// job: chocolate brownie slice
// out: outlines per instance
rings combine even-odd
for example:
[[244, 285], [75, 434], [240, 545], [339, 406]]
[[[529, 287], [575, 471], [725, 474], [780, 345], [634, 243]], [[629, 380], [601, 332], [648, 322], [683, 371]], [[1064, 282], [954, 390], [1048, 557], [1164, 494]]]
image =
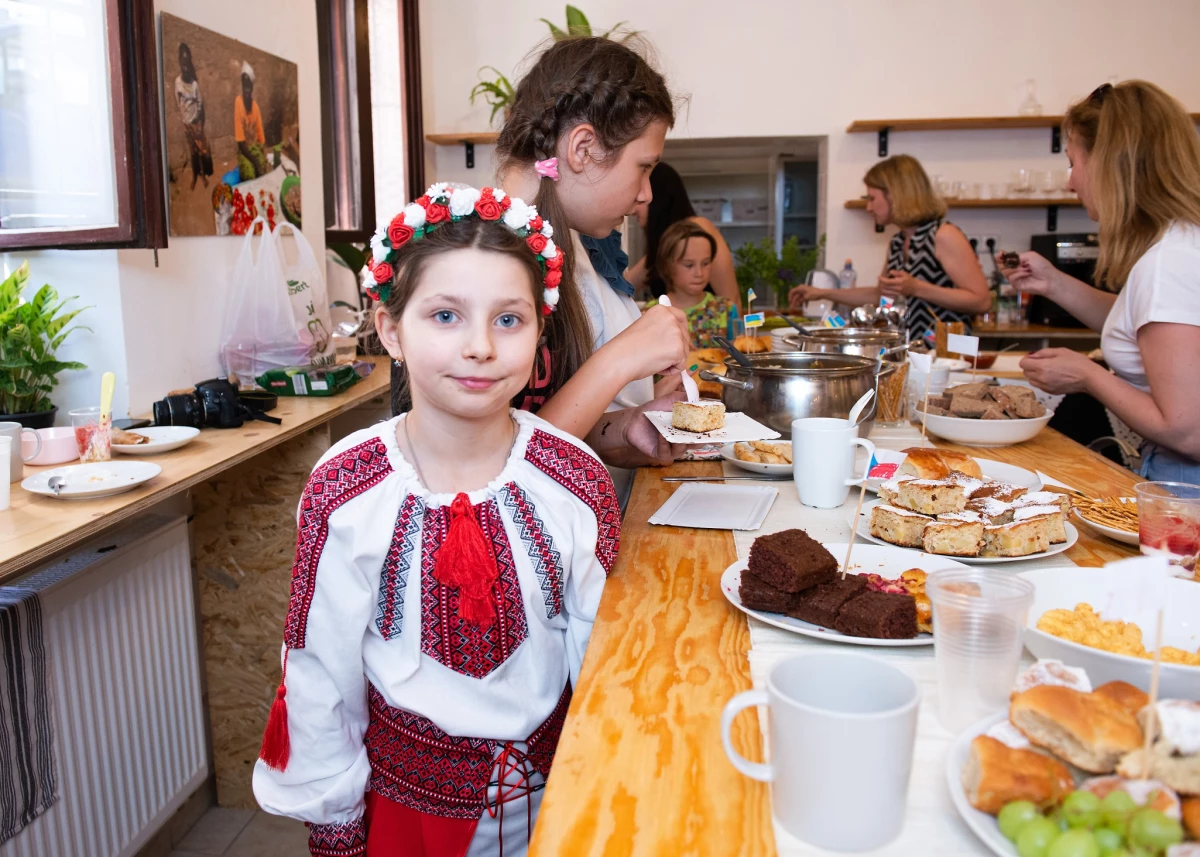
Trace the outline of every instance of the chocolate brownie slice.
[[788, 611], [788, 616], [828, 628], [833, 628], [839, 610], [845, 603], [865, 590], [868, 584], [864, 577], [848, 573], [845, 578], [837, 577], [831, 582], [807, 589], [798, 594], [792, 609]]
[[781, 590], [761, 580], [744, 569], [742, 573], [739, 589], [739, 594], [742, 605], [752, 610], [776, 613], [787, 613], [792, 606], [797, 596], [793, 593]]
[[792, 529], [757, 538], [751, 546], [748, 565], [749, 571], [763, 582], [777, 589], [794, 593], [832, 580], [836, 575], [838, 566], [835, 558], [818, 542], [799, 529]]
[[916, 605], [913, 596], [871, 591], [866, 591], [849, 600], [841, 607], [834, 625], [837, 631], [851, 636], [868, 637], [883, 639], [903, 639], [915, 637], [918, 633]]

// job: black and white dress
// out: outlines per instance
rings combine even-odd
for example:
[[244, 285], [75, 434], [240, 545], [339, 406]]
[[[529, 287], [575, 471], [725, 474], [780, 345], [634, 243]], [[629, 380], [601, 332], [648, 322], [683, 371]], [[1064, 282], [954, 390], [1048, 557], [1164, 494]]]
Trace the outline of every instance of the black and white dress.
[[[940, 287], [953, 287], [953, 282], [935, 255], [935, 237], [944, 220], [936, 219], [925, 223], [915, 230], [910, 239], [907, 255], [904, 246], [904, 231], [898, 232], [891, 239], [887, 260], [887, 269], [907, 272], [915, 278]], [[970, 315], [942, 308], [920, 298], [908, 297], [905, 317], [910, 339], [917, 340], [936, 329], [936, 321], [951, 322], [962, 322], [969, 325]]]

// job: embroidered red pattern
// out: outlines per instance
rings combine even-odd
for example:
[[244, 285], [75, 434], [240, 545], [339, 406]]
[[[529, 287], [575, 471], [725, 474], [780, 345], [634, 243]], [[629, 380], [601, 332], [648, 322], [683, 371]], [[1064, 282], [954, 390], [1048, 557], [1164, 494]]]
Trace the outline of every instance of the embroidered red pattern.
[[483, 678], [502, 665], [525, 639], [528, 631], [520, 587], [511, 550], [495, 500], [489, 500], [473, 508], [485, 537], [491, 544], [499, 572], [493, 591], [497, 622], [487, 629], [481, 629], [462, 620], [457, 613], [458, 590], [440, 585], [434, 575], [437, 554], [445, 540], [448, 527], [448, 507], [427, 509], [424, 516], [421, 579], [421, 651], [454, 671], [476, 678]]
[[315, 857], [347, 857], [347, 855], [362, 855], [366, 854], [367, 832], [363, 818], [339, 824], [309, 825], [309, 852]]
[[382, 441], [374, 439], [353, 447], [321, 464], [310, 477], [300, 502], [296, 554], [292, 572], [290, 601], [285, 624], [284, 641], [288, 649], [304, 648], [307, 618], [315, 588], [315, 579], [320, 558], [328, 534], [329, 518], [338, 507], [380, 483], [392, 470]]
[[596, 555], [606, 573], [610, 572], [619, 549], [621, 520], [619, 504], [611, 478], [603, 464], [571, 443], [539, 429], [535, 430], [526, 449], [525, 459], [570, 491], [591, 508], [597, 519], [598, 531]]
[[505, 505], [517, 526], [538, 579], [546, 610], [546, 618], [550, 620], [562, 612], [562, 592], [563, 576], [560, 552], [555, 549], [553, 539], [543, 524], [534, 505], [516, 483], [508, 483], [502, 490]]
[[424, 505], [420, 498], [410, 494], [406, 498], [398, 515], [391, 544], [385, 560], [380, 582], [379, 598], [377, 604], [376, 625], [384, 640], [390, 640], [400, 635], [403, 627], [404, 600], [413, 552], [416, 547]]
[[[461, 818], [479, 818], [484, 811], [487, 785], [493, 770], [495, 750], [501, 742], [489, 739], [450, 736], [426, 718], [389, 705], [377, 689], [368, 684], [369, 721], [364, 740], [371, 769], [370, 790], [410, 808], [442, 817]], [[544, 776], [548, 776], [571, 697], [571, 688], [567, 685], [552, 712], [528, 739], [527, 753], [535, 768]]]

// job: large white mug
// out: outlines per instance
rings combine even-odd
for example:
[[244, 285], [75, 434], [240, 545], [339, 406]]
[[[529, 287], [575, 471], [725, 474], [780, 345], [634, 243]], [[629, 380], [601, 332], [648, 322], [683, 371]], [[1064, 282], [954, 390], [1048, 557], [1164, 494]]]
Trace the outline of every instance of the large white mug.
[[[865, 851], [879, 848], [897, 837], [903, 826], [917, 724], [920, 694], [916, 683], [901, 671], [877, 659], [857, 654], [832, 652], [793, 657], [778, 662], [768, 674], [766, 688], [739, 693], [724, 708], [721, 727], [724, 748], [733, 766], [746, 776], [771, 784], [772, 812], [777, 822], [790, 834], [810, 844], [835, 851]], [[745, 708], [767, 705], [770, 764], [751, 763], [732, 748], [729, 731], [734, 717]]]
[[[792, 421], [793, 470], [795, 486], [801, 503], [810, 507], [831, 509], [839, 507], [846, 501], [850, 486], [859, 486], [866, 479], [875, 450], [874, 444], [857, 436], [859, 427], [852, 426], [847, 419], [827, 418], [806, 418]], [[855, 445], [867, 450], [867, 460], [860, 478], [853, 475]]]
[[[8, 482], [14, 482], [23, 479], [24, 473], [24, 462], [35, 457], [41, 452], [42, 444], [42, 438], [34, 429], [26, 428], [15, 422], [0, 422], [0, 437], [6, 437], [11, 438], [10, 451], [8, 455], [9, 465]], [[22, 457], [22, 436], [23, 432], [29, 432], [36, 441], [36, 449], [32, 456]], [[0, 469], [0, 479], [4, 472]]]

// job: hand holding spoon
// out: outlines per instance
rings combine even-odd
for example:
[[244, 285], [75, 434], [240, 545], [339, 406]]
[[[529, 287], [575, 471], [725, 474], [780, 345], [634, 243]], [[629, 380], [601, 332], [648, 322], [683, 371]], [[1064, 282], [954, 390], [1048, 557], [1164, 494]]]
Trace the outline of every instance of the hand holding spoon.
[[[693, 403], [699, 402], [700, 396], [698, 386], [688, 371], [683, 371], [681, 380], [689, 402]], [[664, 295], [658, 299], [660, 305], [671, 307], [671, 303], [668, 296]]]

